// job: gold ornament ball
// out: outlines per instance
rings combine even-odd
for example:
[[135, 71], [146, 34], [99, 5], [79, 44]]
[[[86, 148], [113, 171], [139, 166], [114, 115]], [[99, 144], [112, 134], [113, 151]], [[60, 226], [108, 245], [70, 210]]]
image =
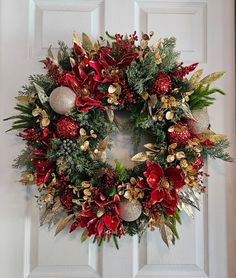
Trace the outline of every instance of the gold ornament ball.
[[135, 203], [136, 204], [134, 204], [125, 198], [121, 200], [118, 205], [118, 209], [120, 218], [125, 221], [130, 222], [137, 220], [140, 216], [142, 212], [142, 208], [141, 204], [137, 199]]
[[67, 87], [61, 86], [62, 87], [58, 87], [53, 90], [50, 96], [49, 101], [51, 107], [55, 112], [59, 114], [64, 115], [70, 111], [75, 105], [76, 94], [71, 89]]
[[199, 134], [204, 132], [208, 129], [209, 125], [209, 116], [206, 108], [202, 109], [197, 109], [192, 111], [192, 114], [195, 120], [189, 120], [188, 123], [189, 128], [191, 132], [195, 134]]

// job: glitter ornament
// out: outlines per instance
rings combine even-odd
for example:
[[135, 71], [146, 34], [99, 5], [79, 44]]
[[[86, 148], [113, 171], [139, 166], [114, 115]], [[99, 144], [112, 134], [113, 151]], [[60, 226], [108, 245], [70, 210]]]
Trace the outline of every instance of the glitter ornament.
[[57, 134], [59, 138], [64, 139], [73, 139], [77, 137], [78, 136], [78, 132], [79, 126], [76, 122], [67, 117], [62, 117], [57, 121], [56, 126], [56, 134]]
[[207, 130], [209, 126], [209, 116], [206, 108], [202, 109], [197, 109], [192, 111], [192, 114], [195, 120], [188, 120], [188, 125], [191, 132], [195, 134], [199, 134], [204, 132], [207, 131]]
[[159, 73], [157, 77], [150, 89], [152, 93], [153, 93], [157, 94], [162, 95], [166, 93], [172, 89], [172, 84], [170, 76], [164, 73]]
[[129, 222], [131, 222], [137, 220], [140, 216], [142, 212], [142, 207], [140, 202], [136, 200], [134, 204], [125, 198], [121, 200], [118, 205], [119, 217], [123, 220]]
[[53, 90], [50, 96], [49, 101], [51, 107], [55, 112], [59, 114], [64, 115], [70, 111], [75, 105], [76, 94], [70, 89], [71, 88], [60, 86], [62, 87], [57, 87], [57, 88]]
[[202, 168], [204, 164], [203, 158], [204, 157], [200, 156], [196, 158], [192, 163], [193, 168], [198, 171]]
[[187, 144], [188, 140], [189, 140], [191, 135], [188, 128], [187, 124], [181, 122], [177, 124], [170, 127], [169, 126], [168, 133], [168, 137], [171, 143], [176, 143], [179, 145], [183, 145]]

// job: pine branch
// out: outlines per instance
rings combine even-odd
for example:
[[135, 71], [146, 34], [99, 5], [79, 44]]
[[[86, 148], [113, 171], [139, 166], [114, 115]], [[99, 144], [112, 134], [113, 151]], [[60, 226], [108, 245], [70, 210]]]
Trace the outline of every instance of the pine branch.
[[228, 162], [233, 162], [234, 160], [230, 155], [229, 153], [224, 151], [225, 149], [229, 147], [230, 144], [228, 140], [227, 139], [222, 141], [221, 141], [217, 143], [213, 146], [204, 146], [203, 149], [203, 155], [206, 157], [208, 154], [211, 158], [215, 159], [218, 158]]
[[155, 60], [155, 53], [151, 53], [143, 58], [143, 60], [139, 61], [133, 61], [128, 69], [127, 68], [126, 74], [128, 83], [130, 87], [134, 89], [137, 93], [141, 95], [153, 81], [157, 73], [158, 69], [158, 67]]
[[210, 85], [205, 86], [200, 84], [193, 92], [191, 95], [190, 95], [188, 104], [189, 104], [191, 110], [196, 109], [201, 109], [205, 107], [209, 106], [214, 103], [214, 102], [216, 98], [211, 96], [213, 94], [218, 93], [223, 95], [225, 94], [222, 90], [215, 88], [210, 89], [209, 86]]
[[178, 59], [180, 55], [180, 52], [175, 51], [176, 42], [176, 38], [172, 37], [168, 38], [166, 38], [164, 39], [160, 49], [160, 56], [162, 57], [162, 61], [158, 66], [159, 70], [163, 72], [168, 72], [175, 68], [177, 68], [176, 67], [178, 63]]
[[66, 71], [70, 71], [72, 69], [71, 67], [70, 58], [69, 49], [67, 45], [62, 41], [58, 41], [60, 57], [61, 58], [57, 60], [59, 60], [59, 64], [62, 69]]

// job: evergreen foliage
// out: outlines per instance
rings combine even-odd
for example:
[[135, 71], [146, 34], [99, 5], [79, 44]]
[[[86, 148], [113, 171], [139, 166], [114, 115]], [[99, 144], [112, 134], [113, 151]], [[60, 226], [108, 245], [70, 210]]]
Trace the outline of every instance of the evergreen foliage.
[[190, 95], [189, 106], [191, 110], [196, 109], [201, 109], [205, 107], [209, 106], [214, 103], [215, 99], [216, 98], [211, 95], [217, 93], [224, 95], [225, 94], [222, 90], [215, 88], [210, 88], [210, 86], [199, 85], [198, 87], [194, 89], [193, 93]]

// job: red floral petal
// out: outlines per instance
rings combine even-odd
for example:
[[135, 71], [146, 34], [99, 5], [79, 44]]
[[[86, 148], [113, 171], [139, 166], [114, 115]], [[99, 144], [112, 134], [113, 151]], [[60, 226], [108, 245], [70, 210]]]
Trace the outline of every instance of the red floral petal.
[[149, 186], [153, 188], [153, 187], [157, 186], [160, 180], [160, 178], [157, 174], [156, 176], [156, 173], [151, 173], [147, 178], [147, 182]]
[[165, 170], [165, 176], [167, 177], [168, 181], [170, 181], [175, 189], [181, 188], [185, 184], [184, 180], [182, 176], [182, 170], [177, 168], [171, 167], [166, 169]]
[[160, 190], [157, 188], [155, 189], [151, 192], [151, 200], [150, 200], [152, 204], [155, 204], [157, 202], [161, 202], [163, 199], [163, 194], [164, 196], [163, 192], [164, 194], [163, 190]]
[[117, 216], [113, 217], [109, 216], [111, 215], [105, 214], [103, 217], [104, 222], [108, 229], [109, 229], [114, 232], [117, 228], [120, 222], [119, 218]]
[[102, 220], [98, 221], [97, 229], [98, 233], [98, 235], [101, 235], [103, 233], [104, 225], [104, 221], [101, 219]]

